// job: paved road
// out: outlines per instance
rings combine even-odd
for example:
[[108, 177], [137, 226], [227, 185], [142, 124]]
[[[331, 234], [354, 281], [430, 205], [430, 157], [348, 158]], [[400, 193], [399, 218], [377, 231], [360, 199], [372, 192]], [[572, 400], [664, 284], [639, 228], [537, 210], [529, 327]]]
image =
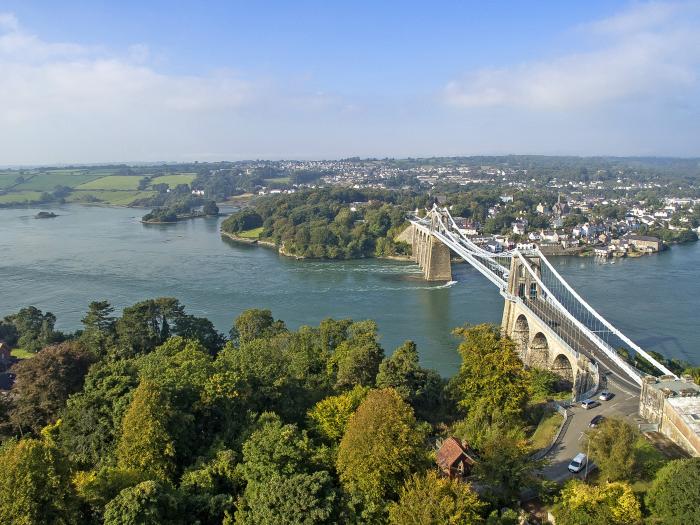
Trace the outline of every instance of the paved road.
[[587, 453], [586, 446], [587, 442], [584, 433], [590, 430], [589, 423], [594, 416], [599, 415], [626, 419], [635, 425], [643, 420], [638, 415], [639, 396], [624, 391], [611, 384], [608, 389], [616, 395], [609, 401], [601, 401], [599, 406], [586, 410], [577, 405], [569, 410], [569, 420], [563, 436], [547, 457], [549, 465], [543, 469], [543, 475], [548, 479], [561, 482], [574, 477], [583, 477], [583, 472], [575, 475], [569, 472], [567, 467], [572, 458], [579, 452]]

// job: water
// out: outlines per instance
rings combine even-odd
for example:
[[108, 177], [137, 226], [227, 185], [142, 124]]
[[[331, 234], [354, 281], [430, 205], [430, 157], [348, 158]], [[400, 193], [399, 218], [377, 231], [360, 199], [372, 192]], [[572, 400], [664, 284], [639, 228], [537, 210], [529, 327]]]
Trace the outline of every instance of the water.
[[[503, 302], [493, 285], [465, 263], [453, 265], [454, 283], [440, 284], [423, 282], [418, 268], [411, 263], [371, 260], [338, 262], [298, 261], [277, 255], [272, 249], [237, 244], [219, 237], [219, 219], [198, 219], [170, 225], [141, 225], [142, 210], [71, 205], [53, 208], [59, 218], [39, 220], [33, 218], [38, 209], [0, 209], [0, 317], [29, 304], [56, 313], [60, 330], [76, 330], [90, 300], [108, 299], [117, 309], [150, 297], [173, 296], [181, 300], [189, 313], [209, 317], [222, 332], [228, 332], [233, 319], [247, 307], [269, 308], [293, 329], [303, 324], [315, 324], [327, 317], [377, 320], [387, 353], [407, 339], [417, 341], [423, 364], [451, 376], [458, 366], [457, 341], [449, 332], [463, 323], [500, 322]], [[700, 289], [700, 244], [675, 247], [662, 255], [604, 263], [588, 258], [552, 258], [559, 270], [590, 303], [642, 346], [693, 362], [700, 362], [700, 350], [695, 333]]]

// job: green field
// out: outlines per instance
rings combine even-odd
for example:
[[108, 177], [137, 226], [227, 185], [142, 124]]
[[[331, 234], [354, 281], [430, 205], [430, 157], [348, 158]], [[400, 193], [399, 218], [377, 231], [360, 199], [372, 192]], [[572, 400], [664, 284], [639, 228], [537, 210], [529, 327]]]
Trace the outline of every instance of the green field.
[[19, 175], [18, 173], [0, 173], [0, 189], [1, 189], [15, 185], [15, 181]]
[[15, 348], [11, 350], [11, 355], [18, 358], [23, 359], [34, 357], [37, 354], [30, 352], [29, 352], [21, 348]]
[[31, 176], [25, 175], [26, 182], [13, 187], [13, 190], [21, 190], [52, 191], [55, 187], [59, 185], [73, 188], [79, 185], [95, 179], [98, 175], [82, 171], [68, 172], [62, 170], [59, 172], [55, 171], [43, 173], [39, 173]]
[[192, 173], [183, 173], [181, 174], [165, 175], [157, 177], [151, 180], [151, 184], [159, 184], [163, 183], [168, 184], [172, 189], [179, 184], [191, 184], [194, 179], [196, 178], [196, 174]]
[[531, 445], [534, 450], [538, 450], [543, 449], [550, 445], [559, 427], [563, 421], [563, 416], [557, 412], [555, 412], [543, 417], [531, 438]]
[[82, 203], [99, 202], [111, 205], [122, 206], [127, 206], [136, 200], [153, 196], [155, 192], [149, 191], [127, 190], [88, 190], [76, 189], [67, 199], [68, 202]]
[[259, 227], [254, 229], [242, 231], [236, 234], [237, 236], [248, 239], [258, 239], [263, 230], [263, 227]]
[[3, 195], [0, 195], [0, 204], [22, 204], [34, 202], [39, 202], [42, 192], [36, 191], [24, 191], [22, 192], [14, 192]]
[[139, 182], [142, 177], [138, 176], [118, 175], [109, 175], [111, 176], [102, 177], [80, 185], [75, 188], [78, 190], [137, 190], [138, 188]]
[[263, 179], [268, 183], [279, 184], [287, 184], [291, 181], [289, 177], [276, 177], [274, 178], [267, 178]]

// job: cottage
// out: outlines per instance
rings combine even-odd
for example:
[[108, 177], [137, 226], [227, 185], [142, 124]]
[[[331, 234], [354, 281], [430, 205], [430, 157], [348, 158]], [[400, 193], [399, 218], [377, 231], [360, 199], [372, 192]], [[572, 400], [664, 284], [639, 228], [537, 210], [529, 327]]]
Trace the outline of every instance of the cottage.
[[450, 437], [444, 440], [437, 453], [436, 460], [438, 466], [443, 474], [451, 479], [460, 479], [469, 475], [476, 461], [467, 451], [467, 448], [459, 440], [454, 437]]
[[651, 236], [634, 235], [630, 235], [626, 238], [629, 245], [634, 247], [636, 250], [644, 252], [659, 252], [662, 248], [662, 242], [659, 238]]

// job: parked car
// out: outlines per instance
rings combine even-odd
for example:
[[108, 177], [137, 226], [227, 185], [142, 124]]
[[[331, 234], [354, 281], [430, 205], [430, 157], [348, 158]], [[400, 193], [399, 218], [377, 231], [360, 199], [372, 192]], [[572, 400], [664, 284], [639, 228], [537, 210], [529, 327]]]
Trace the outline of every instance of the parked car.
[[589, 427], [594, 428], [601, 424], [605, 419], [605, 417], [601, 415], [596, 415], [590, 422]]
[[582, 453], [578, 453], [572, 460], [567, 467], [569, 471], [573, 473], [577, 473], [581, 471], [585, 466], [587, 462], [587, 456]]
[[614, 397], [614, 394], [608, 391], [605, 390], [600, 393], [599, 398], [602, 401], [608, 401]]
[[590, 409], [594, 407], [599, 405], [600, 403], [592, 399], [587, 399], [581, 402], [581, 407], [585, 409]]

